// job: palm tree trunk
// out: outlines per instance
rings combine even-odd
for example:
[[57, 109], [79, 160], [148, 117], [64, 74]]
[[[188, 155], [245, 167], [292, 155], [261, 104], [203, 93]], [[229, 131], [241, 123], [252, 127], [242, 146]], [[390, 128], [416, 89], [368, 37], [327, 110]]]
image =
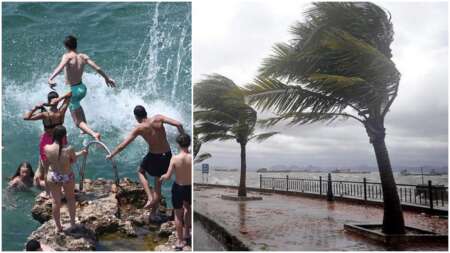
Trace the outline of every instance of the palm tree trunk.
[[246, 144], [241, 144], [243, 143], [240, 144], [241, 148], [241, 160], [240, 179], [238, 194], [238, 197], [245, 197], [247, 196], [246, 185]]
[[395, 182], [387, 149], [385, 142], [385, 136], [384, 127], [381, 127], [382, 131], [376, 132], [367, 128], [372, 145], [373, 145], [378, 165], [383, 194], [384, 210], [382, 231], [387, 234], [405, 234], [403, 213]]

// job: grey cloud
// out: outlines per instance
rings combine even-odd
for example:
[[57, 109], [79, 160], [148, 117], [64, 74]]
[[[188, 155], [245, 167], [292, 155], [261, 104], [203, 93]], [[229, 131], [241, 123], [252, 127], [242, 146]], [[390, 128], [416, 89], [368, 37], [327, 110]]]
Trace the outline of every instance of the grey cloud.
[[[448, 165], [448, 44], [447, 3], [442, 2], [386, 3], [377, 3], [391, 12], [395, 32], [394, 41], [392, 45], [393, 59], [402, 74], [399, 94], [386, 119], [387, 137], [386, 141], [393, 166]], [[280, 2], [268, 1], [262, 6], [255, 2], [244, 2], [240, 3], [232, 18], [224, 26], [228, 28], [222, 38], [210, 41], [206, 37], [197, 41], [194, 28], [193, 75], [194, 83], [204, 74], [216, 72], [227, 76], [239, 84], [244, 84], [252, 80], [262, 59], [270, 54], [270, 49], [275, 42], [285, 41], [289, 38], [288, 27], [301, 18], [302, 12], [307, 5], [292, 1], [287, 2], [290, 8], [274, 9]], [[375, 157], [364, 128], [357, 121], [348, 120], [334, 122], [330, 125], [316, 124], [292, 127], [286, 127], [286, 122], [269, 129], [257, 129], [261, 131], [280, 131], [282, 133], [262, 143], [250, 143], [247, 149], [248, 164], [250, 168], [267, 167], [278, 164], [316, 165], [329, 167], [340, 166], [376, 165]], [[217, 166], [239, 167], [239, 145], [233, 141], [208, 143], [202, 146], [202, 152], [211, 152], [214, 156], [209, 162]], [[258, 113], [260, 118], [271, 116], [269, 112]], [[194, 19], [194, 26], [203, 21]], [[202, 2], [194, 4], [194, 14], [197, 6]]]

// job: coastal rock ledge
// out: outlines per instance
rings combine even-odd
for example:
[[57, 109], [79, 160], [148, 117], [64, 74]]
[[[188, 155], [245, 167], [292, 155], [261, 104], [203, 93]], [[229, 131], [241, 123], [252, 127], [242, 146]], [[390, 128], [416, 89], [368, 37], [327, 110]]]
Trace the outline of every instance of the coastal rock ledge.
[[[168, 220], [160, 225], [149, 222], [149, 210], [143, 209], [146, 201], [146, 196], [142, 187], [137, 183], [125, 178], [121, 180], [117, 188], [112, 181], [99, 178], [95, 180], [85, 179], [83, 192], [76, 192], [76, 216], [77, 228], [69, 232], [56, 233], [56, 227], [51, 215], [52, 201], [43, 197], [43, 193], [37, 196], [31, 212], [34, 219], [43, 224], [29, 236], [28, 240], [35, 239], [58, 251], [95, 251], [100, 237], [107, 234], [120, 233], [122, 238], [135, 238], [143, 232], [150, 233], [155, 233], [157, 240], [152, 242], [155, 246], [154, 250], [165, 251], [173, 251], [175, 228], [171, 210], [166, 209], [164, 199], [160, 208], [161, 215]], [[69, 215], [63, 199], [63, 206], [61, 210], [61, 221], [65, 229], [69, 223]], [[190, 251], [190, 247], [186, 246], [184, 250]]]

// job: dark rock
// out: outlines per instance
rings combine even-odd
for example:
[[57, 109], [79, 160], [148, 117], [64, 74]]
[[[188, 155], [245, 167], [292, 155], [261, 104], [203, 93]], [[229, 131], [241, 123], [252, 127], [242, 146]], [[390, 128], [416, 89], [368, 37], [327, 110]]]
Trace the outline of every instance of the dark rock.
[[[125, 178], [115, 187], [111, 180], [100, 179], [94, 180], [85, 179], [83, 184], [84, 192], [76, 192], [76, 213], [77, 223], [79, 228], [71, 233], [56, 233], [56, 228], [52, 216], [52, 201], [40, 195], [36, 198], [32, 211], [32, 217], [43, 224], [27, 238], [30, 239], [35, 239], [57, 250], [72, 251], [72, 250], [83, 251], [95, 250], [96, 241], [99, 235], [105, 234], [119, 232], [129, 237], [134, 237], [138, 236], [137, 227], [146, 227], [147, 233], [157, 233], [161, 237], [167, 237], [173, 234], [175, 228], [173, 223], [163, 223], [161, 226], [149, 223], [148, 218], [151, 211], [142, 208], [147, 200], [146, 195], [142, 187], [137, 183]], [[61, 223], [66, 227], [69, 223], [69, 217], [67, 207], [61, 208]], [[162, 205], [162, 209], [166, 212], [166, 207]]]

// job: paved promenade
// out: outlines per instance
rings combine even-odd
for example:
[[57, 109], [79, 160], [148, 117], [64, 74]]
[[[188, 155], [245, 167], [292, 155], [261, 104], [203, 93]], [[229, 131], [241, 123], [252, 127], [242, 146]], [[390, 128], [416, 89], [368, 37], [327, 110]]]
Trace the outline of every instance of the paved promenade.
[[[249, 201], [241, 202], [220, 199], [220, 195], [237, 195], [237, 190], [229, 188], [215, 188], [194, 186], [194, 210], [199, 213], [212, 219], [242, 241], [246, 246], [253, 250], [277, 250], [328, 251], [333, 250], [337, 251], [348, 250], [388, 250], [385, 246], [344, 231], [343, 223], [381, 223], [383, 212], [382, 208], [371, 206], [366, 206], [337, 201], [330, 202], [320, 199], [253, 192], [249, 192], [249, 196], [263, 196], [263, 201]], [[434, 216], [404, 211], [406, 225], [448, 234], [448, 220]], [[432, 246], [418, 244], [416, 245], [402, 245], [395, 250], [448, 250], [448, 245], [436, 245]]]

